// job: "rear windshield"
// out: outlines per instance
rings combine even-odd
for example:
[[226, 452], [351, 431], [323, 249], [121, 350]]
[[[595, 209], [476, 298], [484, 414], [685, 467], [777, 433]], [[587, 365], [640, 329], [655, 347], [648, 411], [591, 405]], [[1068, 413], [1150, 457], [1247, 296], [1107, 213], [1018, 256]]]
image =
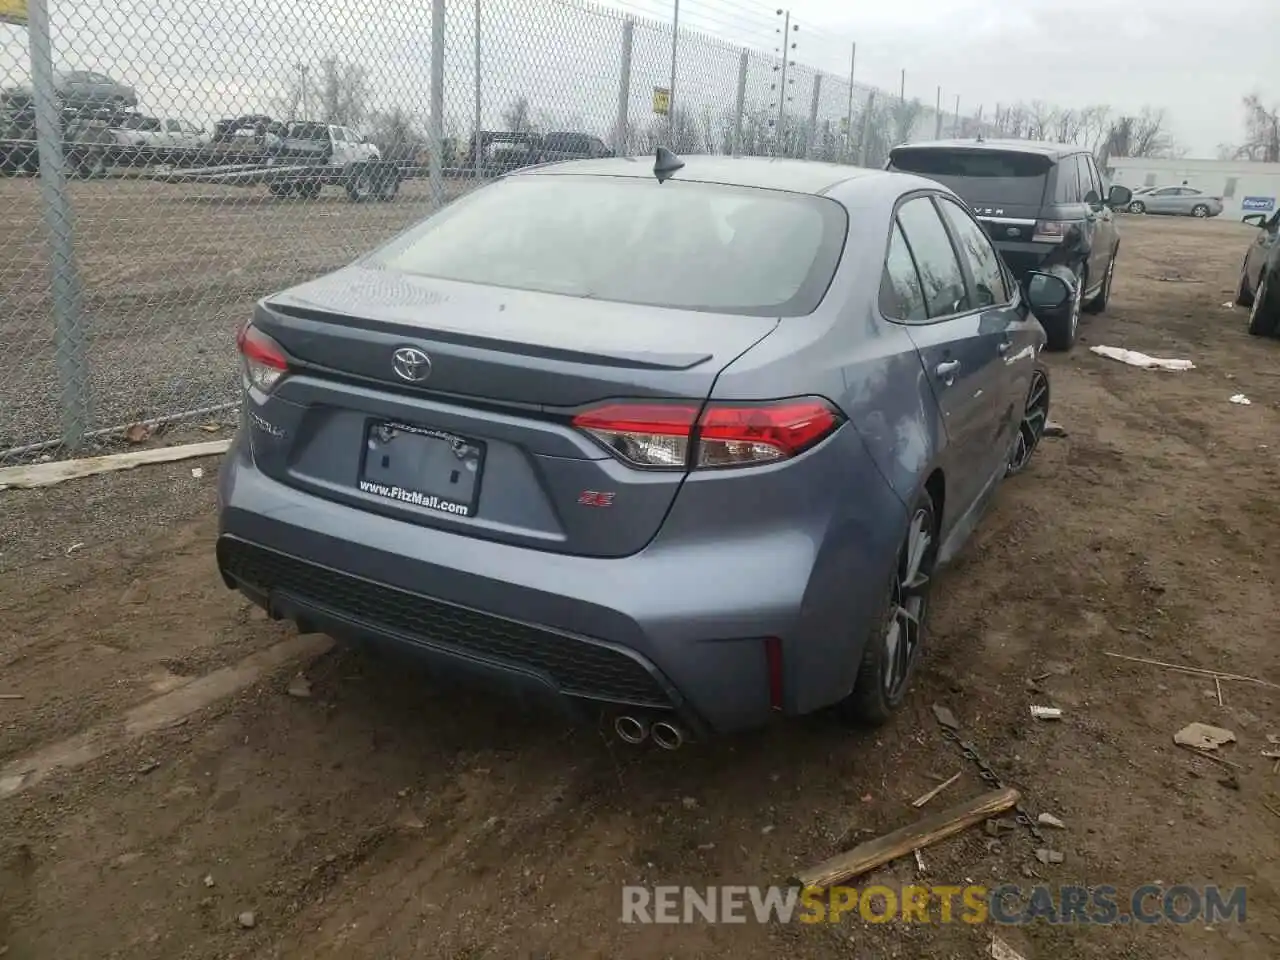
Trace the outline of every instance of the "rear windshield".
[[473, 192], [370, 256], [365, 263], [423, 276], [619, 302], [711, 312], [753, 315], [797, 316], [811, 312], [822, 299], [839, 259], [847, 224], [844, 208], [832, 200], [813, 196], [700, 183], [633, 178], [539, 175], [510, 177]]
[[1048, 173], [1054, 162], [1047, 157], [1036, 154], [982, 150], [907, 149], [894, 150], [889, 167], [894, 170], [913, 173], [936, 180], [949, 187], [962, 197], [973, 202], [996, 201], [1011, 203], [1040, 205], [1043, 197]]
[[293, 139], [325, 141], [329, 139], [328, 127], [324, 124], [303, 122], [289, 125], [288, 136]]

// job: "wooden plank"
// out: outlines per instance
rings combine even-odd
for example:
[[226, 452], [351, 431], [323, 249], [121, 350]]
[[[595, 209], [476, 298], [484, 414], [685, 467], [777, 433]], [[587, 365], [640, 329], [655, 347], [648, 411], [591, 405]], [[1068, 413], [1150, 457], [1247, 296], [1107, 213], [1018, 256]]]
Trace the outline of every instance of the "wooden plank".
[[977, 823], [1011, 809], [1021, 799], [1017, 789], [1007, 788], [984, 794], [858, 846], [798, 874], [792, 881], [805, 888], [826, 889], [956, 834]]
[[0, 491], [10, 488], [23, 489], [50, 486], [66, 481], [103, 473], [131, 469], [142, 465], [177, 461], [187, 459], [225, 454], [231, 443], [228, 439], [176, 446], [161, 447], [97, 457], [14, 466], [0, 469]]

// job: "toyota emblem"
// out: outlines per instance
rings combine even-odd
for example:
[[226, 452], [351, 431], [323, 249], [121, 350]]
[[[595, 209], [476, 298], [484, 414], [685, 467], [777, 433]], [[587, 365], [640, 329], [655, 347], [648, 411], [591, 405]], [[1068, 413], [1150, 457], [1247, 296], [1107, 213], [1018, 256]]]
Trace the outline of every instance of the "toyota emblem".
[[393, 357], [393, 368], [396, 374], [404, 380], [411, 382], [420, 382], [425, 380], [431, 372], [431, 359], [422, 351], [413, 347], [402, 347], [395, 351]]

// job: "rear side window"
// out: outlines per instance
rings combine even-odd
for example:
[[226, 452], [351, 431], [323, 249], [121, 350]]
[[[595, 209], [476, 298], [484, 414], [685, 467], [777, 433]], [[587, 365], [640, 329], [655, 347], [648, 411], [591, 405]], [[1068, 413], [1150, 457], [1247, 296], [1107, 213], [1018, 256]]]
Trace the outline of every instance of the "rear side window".
[[912, 257], [899, 225], [895, 219], [893, 226], [880, 288], [880, 308], [885, 317], [916, 324], [928, 318], [921, 282]]
[[974, 307], [987, 307], [1006, 303], [1010, 300], [1000, 260], [985, 232], [965, 210], [953, 201], [940, 197], [937, 201], [943, 215], [949, 223], [956, 238], [961, 255], [967, 262], [974, 280]]
[[1056, 165], [1054, 197], [1054, 203], [1061, 205], [1077, 204], [1082, 202], [1084, 194], [1087, 190], [1087, 172], [1082, 170], [1075, 157], [1066, 157]]
[[1049, 171], [1053, 164], [1049, 158], [1040, 154], [981, 149], [977, 150], [904, 147], [896, 149], [891, 156], [891, 169], [918, 174], [941, 182], [971, 203], [996, 202], [1036, 205], [1042, 204]]
[[967, 311], [972, 307], [961, 267], [947, 231], [928, 197], [918, 197], [899, 207], [898, 220], [918, 270], [929, 317], [938, 318]]
[[648, 178], [541, 175], [512, 177], [474, 191], [370, 256], [365, 263], [429, 277], [635, 304], [731, 314], [793, 316], [811, 313], [822, 299], [840, 260], [848, 222], [843, 206], [827, 198], [776, 191], [672, 180], [662, 185]]

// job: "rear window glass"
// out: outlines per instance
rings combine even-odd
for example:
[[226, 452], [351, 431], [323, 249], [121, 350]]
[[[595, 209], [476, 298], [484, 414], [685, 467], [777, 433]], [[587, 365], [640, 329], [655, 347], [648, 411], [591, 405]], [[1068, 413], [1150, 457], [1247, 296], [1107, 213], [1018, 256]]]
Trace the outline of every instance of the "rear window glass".
[[288, 129], [288, 136], [294, 139], [327, 141], [329, 137], [327, 125], [316, 123], [294, 123]]
[[1048, 171], [1053, 163], [1048, 157], [1033, 154], [992, 150], [946, 150], [932, 149], [902, 149], [894, 151], [891, 157], [891, 169], [929, 177], [949, 187], [962, 197], [973, 202], [1000, 201], [1008, 203], [1040, 204], [1042, 200]]
[[366, 263], [422, 276], [620, 302], [721, 313], [792, 316], [810, 313], [822, 299], [839, 259], [847, 223], [843, 207], [831, 200], [812, 196], [673, 180], [661, 185], [652, 179], [540, 175], [515, 177], [487, 186], [458, 201], [372, 255]]

